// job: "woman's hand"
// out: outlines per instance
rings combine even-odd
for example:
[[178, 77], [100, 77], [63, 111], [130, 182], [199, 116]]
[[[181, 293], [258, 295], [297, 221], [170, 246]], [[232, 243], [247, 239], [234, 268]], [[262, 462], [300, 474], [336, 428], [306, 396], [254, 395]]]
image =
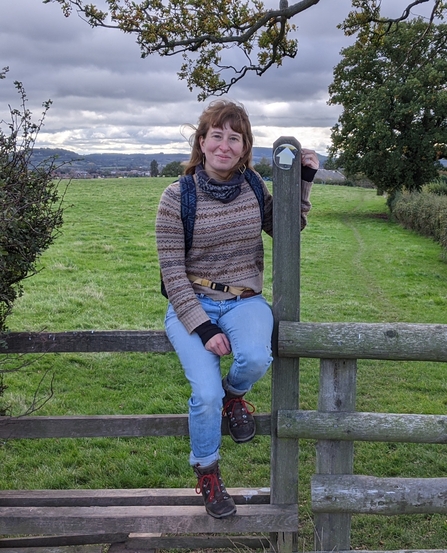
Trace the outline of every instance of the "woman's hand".
[[316, 152], [313, 150], [302, 148], [301, 151], [301, 162], [303, 166], [306, 166], [316, 170], [320, 169], [319, 168], [319, 161]]
[[228, 355], [231, 351], [231, 346], [229, 341], [227, 337], [224, 333], [220, 333], [215, 335], [206, 342], [205, 349], [219, 356]]

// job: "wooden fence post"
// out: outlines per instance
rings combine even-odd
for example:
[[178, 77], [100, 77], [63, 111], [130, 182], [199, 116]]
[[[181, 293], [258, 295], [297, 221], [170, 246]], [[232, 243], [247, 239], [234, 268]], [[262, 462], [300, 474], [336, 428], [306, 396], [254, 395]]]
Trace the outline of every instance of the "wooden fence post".
[[[299, 321], [300, 305], [300, 243], [301, 169], [301, 146], [294, 137], [281, 137], [273, 145], [274, 222], [273, 229], [274, 238], [273, 245], [273, 311], [275, 322], [273, 341], [274, 359], [272, 373], [272, 402], [271, 411], [272, 423], [271, 438], [272, 442], [271, 455], [271, 504], [298, 504], [298, 439], [277, 439], [277, 412], [282, 409], [297, 409], [299, 396], [299, 358], [289, 359], [279, 358], [277, 346], [278, 324], [280, 320]], [[280, 533], [271, 536], [276, 550], [286, 553], [297, 551], [297, 533]]]
[[[343, 412], [355, 410], [356, 392], [356, 380], [357, 364], [356, 360], [330, 359], [320, 359], [320, 389], [318, 410], [324, 412]], [[315, 532], [315, 551], [350, 550], [351, 515], [347, 513], [335, 514], [319, 513], [314, 516]], [[317, 474], [353, 474], [353, 465], [354, 445], [352, 441], [320, 440], [317, 443]]]

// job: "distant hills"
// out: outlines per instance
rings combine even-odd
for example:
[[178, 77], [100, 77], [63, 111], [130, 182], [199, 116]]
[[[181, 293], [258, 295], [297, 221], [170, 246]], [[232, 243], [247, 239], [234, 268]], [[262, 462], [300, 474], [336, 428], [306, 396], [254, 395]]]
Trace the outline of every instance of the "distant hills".
[[[189, 159], [189, 155], [181, 153], [150, 153], [146, 154], [96, 153], [81, 155], [67, 149], [35, 148], [31, 160], [35, 166], [47, 159], [57, 156], [57, 165], [63, 164], [60, 173], [100, 175], [122, 173], [140, 175], [147, 174], [150, 170], [150, 166], [153, 159], [157, 162], [159, 169], [174, 161], [181, 162]], [[272, 148], [254, 147], [253, 152], [253, 164], [259, 163], [262, 158], [272, 159]], [[328, 158], [319, 155], [321, 165]]]

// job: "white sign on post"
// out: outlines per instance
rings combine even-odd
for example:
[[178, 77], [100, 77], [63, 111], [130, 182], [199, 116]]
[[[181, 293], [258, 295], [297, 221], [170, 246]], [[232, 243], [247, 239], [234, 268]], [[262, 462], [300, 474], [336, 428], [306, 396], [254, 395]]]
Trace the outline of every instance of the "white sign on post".
[[298, 152], [298, 150], [294, 145], [290, 144], [282, 144], [276, 148], [273, 154], [273, 160], [276, 166], [281, 169], [286, 170], [290, 170], [292, 166], [294, 160]]

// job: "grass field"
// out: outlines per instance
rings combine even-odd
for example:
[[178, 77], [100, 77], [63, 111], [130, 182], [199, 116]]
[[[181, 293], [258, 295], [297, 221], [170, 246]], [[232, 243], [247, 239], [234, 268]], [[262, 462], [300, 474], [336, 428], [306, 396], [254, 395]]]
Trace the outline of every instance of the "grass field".
[[[18, 301], [8, 326], [14, 331], [110, 329], [162, 329], [166, 301], [159, 292], [159, 274], [154, 235], [155, 214], [160, 194], [171, 179], [73, 180], [67, 194], [65, 220], [62, 234], [41, 260], [42, 271], [25, 282], [25, 295]], [[338, 321], [447, 323], [447, 264], [442, 262], [440, 246], [388, 221], [384, 198], [367, 189], [314, 185], [309, 226], [302, 235], [301, 320], [323, 322]], [[52, 376], [54, 393], [37, 415], [173, 413], [185, 413], [189, 390], [175, 354], [104, 354], [50, 354], [6, 378], [7, 389], [0, 408], [10, 408], [13, 415], [24, 413], [39, 389], [38, 398], [46, 398]], [[0, 446], [0, 489], [43, 488], [183, 487], [196, 485], [188, 463], [189, 444], [186, 438], [140, 439], [10, 440]], [[357, 409], [361, 411], [445, 414], [447, 407], [447, 366], [442, 363], [423, 363], [359, 361]], [[441, 515], [391, 517], [359, 516], [353, 518], [352, 547], [359, 549], [389, 549], [444, 548], [447, 540], [447, 519]], [[354, 473], [382, 476], [438, 477], [447, 475], [447, 450], [443, 445], [357, 443]], [[269, 438], [258, 436], [249, 444], [238, 446], [228, 437], [223, 437], [222, 470], [227, 486], [269, 486]], [[314, 443], [302, 439], [300, 453], [301, 551], [313, 548], [312, 521], [309, 506], [309, 481], [315, 465]], [[302, 409], [316, 409], [319, 371], [318, 360], [301, 360], [300, 405]], [[270, 384], [268, 376], [258, 384], [250, 395], [259, 412], [269, 412]], [[271, 239], [266, 237], [265, 295], [271, 300]]]

